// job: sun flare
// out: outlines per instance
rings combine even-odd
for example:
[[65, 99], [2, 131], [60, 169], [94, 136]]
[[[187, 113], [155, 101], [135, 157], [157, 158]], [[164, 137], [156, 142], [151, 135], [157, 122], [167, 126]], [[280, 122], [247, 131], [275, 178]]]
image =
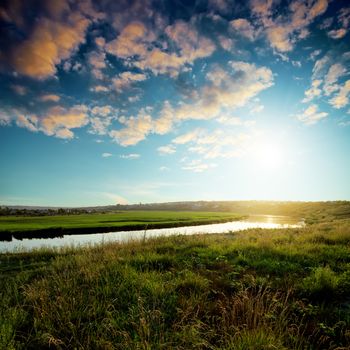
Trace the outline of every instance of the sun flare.
[[253, 148], [253, 152], [254, 162], [259, 168], [267, 170], [276, 170], [282, 167], [284, 162], [285, 156], [285, 148], [281, 143], [267, 140], [259, 140], [254, 144]]

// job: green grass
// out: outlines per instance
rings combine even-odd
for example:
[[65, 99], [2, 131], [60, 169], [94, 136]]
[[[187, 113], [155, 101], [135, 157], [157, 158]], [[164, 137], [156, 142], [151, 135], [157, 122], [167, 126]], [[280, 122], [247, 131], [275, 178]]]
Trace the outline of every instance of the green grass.
[[334, 222], [308, 226], [304, 228], [267, 230], [256, 229], [226, 234], [164, 237], [125, 244], [114, 243], [90, 248], [53, 250], [43, 249], [30, 253], [0, 254], [0, 349], [240, 349], [244, 350], [285, 349], [348, 349], [350, 345], [350, 220], [339, 220]]
[[120, 212], [104, 214], [85, 214], [79, 215], [47, 216], [30, 217], [26, 216], [22, 217], [14, 216], [4, 216], [0, 217], [0, 232], [18, 232], [57, 229], [82, 233], [84, 230], [93, 229], [119, 230], [128, 229], [137, 229], [182, 226], [237, 220], [243, 216], [232, 213], [208, 212], [189, 212], [157, 211], [153, 212], [147, 211], [139, 211], [129, 212]]

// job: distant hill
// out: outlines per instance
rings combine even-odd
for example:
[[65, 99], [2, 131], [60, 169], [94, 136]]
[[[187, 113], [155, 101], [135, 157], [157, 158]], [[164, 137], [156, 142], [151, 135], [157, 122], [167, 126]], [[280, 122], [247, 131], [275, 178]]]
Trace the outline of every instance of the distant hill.
[[18, 206], [0, 206], [0, 215], [22, 215], [26, 216], [57, 215], [70, 215], [86, 213], [103, 213], [121, 211], [137, 210], [148, 211], [161, 211], [165, 210], [172, 211], [208, 211], [231, 212], [248, 215], [250, 214], [273, 215], [286, 215], [306, 218], [310, 222], [336, 219], [343, 218], [350, 218], [350, 201], [344, 201], [306, 202], [278, 201], [185, 201], [181, 202], [174, 202], [121, 205], [122, 204], [103, 206], [77, 207], [73, 208], [67, 207]]

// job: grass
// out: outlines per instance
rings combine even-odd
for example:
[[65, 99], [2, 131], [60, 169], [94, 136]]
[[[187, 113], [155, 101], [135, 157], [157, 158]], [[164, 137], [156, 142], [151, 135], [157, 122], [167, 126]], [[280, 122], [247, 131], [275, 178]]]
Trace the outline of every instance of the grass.
[[350, 220], [339, 220], [334, 222], [310, 225], [305, 228], [268, 230], [254, 229], [227, 234], [163, 237], [125, 244], [112, 243], [88, 248], [55, 250], [43, 249], [30, 253], [0, 254], [0, 295], [0, 349], [246, 349], [258, 350], [277, 349], [348, 349], [350, 345]]
[[237, 220], [244, 216], [231, 213], [209, 212], [189, 212], [157, 211], [153, 212], [147, 211], [139, 211], [129, 212], [119, 212], [103, 214], [92, 214], [52, 216], [39, 216], [35, 217], [27, 216], [20, 217], [16, 216], [0, 216], [0, 233], [30, 232], [51, 231], [58, 230], [61, 232], [77, 233], [102, 231], [115, 231], [129, 229], [140, 229], [151, 228], [172, 227], [230, 221]]

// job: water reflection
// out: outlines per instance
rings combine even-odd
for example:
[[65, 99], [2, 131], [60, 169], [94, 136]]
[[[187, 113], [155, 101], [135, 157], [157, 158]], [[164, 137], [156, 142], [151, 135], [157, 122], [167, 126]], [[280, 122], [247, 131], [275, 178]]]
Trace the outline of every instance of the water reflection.
[[2, 236], [6, 241], [0, 242], [0, 252], [28, 251], [36, 248], [47, 247], [55, 248], [69, 246], [80, 246], [104, 243], [115, 241], [120, 242], [124, 242], [159, 236], [166, 236], [179, 234], [184, 235], [199, 234], [224, 233], [252, 228], [276, 228], [299, 227], [304, 224], [296, 219], [290, 217], [265, 215], [253, 215], [242, 221], [236, 221], [218, 224], [214, 224], [158, 229], [113, 232], [105, 233], [95, 233], [85, 234], [65, 235], [55, 232], [48, 232], [36, 234], [22, 233], [16, 233], [12, 237]]

